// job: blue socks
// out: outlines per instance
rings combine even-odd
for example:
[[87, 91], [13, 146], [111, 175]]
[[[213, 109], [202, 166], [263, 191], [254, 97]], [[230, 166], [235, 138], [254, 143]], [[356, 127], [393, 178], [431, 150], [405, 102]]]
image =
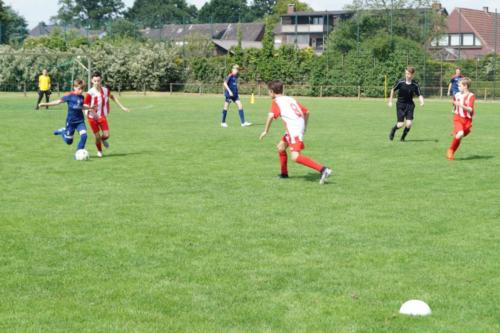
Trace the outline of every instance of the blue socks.
[[86, 142], [87, 140], [87, 134], [85, 133], [80, 136], [80, 138], [77, 148], [78, 150], [86, 148], [85, 147]]
[[[243, 109], [239, 109], [241, 110], [238, 110], [241, 123], [242, 124], [246, 123], [245, 122], [244, 110]], [[226, 122], [227, 112], [228, 112], [227, 110], [223, 110], [222, 113], [222, 123], [224, 123]]]
[[242, 109], [240, 110], [238, 110], [241, 123], [242, 124], [246, 123], [245, 122], [244, 110]]

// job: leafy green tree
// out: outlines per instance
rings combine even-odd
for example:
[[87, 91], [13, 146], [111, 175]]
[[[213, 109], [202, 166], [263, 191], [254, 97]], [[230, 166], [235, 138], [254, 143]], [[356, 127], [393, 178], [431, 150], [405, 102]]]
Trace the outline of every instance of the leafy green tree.
[[286, 0], [277, 0], [275, 4], [273, 9], [273, 13], [276, 15], [282, 15], [287, 13], [288, 11], [288, 5], [291, 4], [295, 4], [295, 10], [299, 12], [309, 12], [314, 10], [306, 3], [298, 0], [294, 1]]
[[3, 1], [0, 0], [0, 43], [20, 43], [27, 37], [28, 33], [26, 20], [10, 7], [3, 4]]
[[118, 19], [113, 21], [108, 25], [107, 32], [107, 37], [113, 39], [121, 39], [125, 38], [138, 39], [142, 37], [136, 25], [133, 23], [125, 19]]
[[140, 23], [142, 26], [147, 27], [156, 28], [161, 27], [165, 24], [169, 24], [190, 23], [195, 21], [197, 16], [197, 8], [193, 5], [188, 5], [185, 0], [135, 0], [133, 5], [126, 14], [126, 18], [134, 22]]
[[199, 12], [199, 22], [204, 23], [224, 23], [247, 22], [253, 20], [253, 16], [248, 8], [246, 0], [210, 0], [203, 5]]
[[57, 16], [53, 19], [60, 24], [70, 25], [75, 25], [79, 27], [89, 27], [94, 29], [103, 27], [108, 22], [121, 16], [123, 10], [125, 6], [122, 0], [59, 0], [59, 8]]
[[253, 1], [252, 5], [248, 8], [251, 10], [253, 16], [257, 19], [264, 18], [265, 16], [272, 15], [273, 13], [274, 7], [276, 6], [277, 0], [253, 0]]

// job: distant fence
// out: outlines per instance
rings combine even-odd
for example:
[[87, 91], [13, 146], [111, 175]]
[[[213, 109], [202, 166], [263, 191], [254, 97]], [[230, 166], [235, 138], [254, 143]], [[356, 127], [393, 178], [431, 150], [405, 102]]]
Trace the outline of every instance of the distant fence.
[[[293, 96], [332, 97], [382, 98], [387, 97], [390, 92], [391, 85], [387, 86], [381, 85], [376, 86], [370, 85], [361, 85], [357, 86], [347, 85], [319, 85], [297, 84], [289, 84], [284, 86], [285, 94]], [[164, 89], [152, 89], [146, 85], [135, 91], [146, 95], [151, 92], [181, 93], [192, 94], [223, 94], [223, 89], [221, 83], [168, 83]], [[15, 82], [6, 83], [0, 84], [0, 92], [15, 92], [27, 94], [38, 91], [35, 83]], [[239, 93], [242, 95], [249, 95], [254, 94], [257, 96], [267, 95], [267, 87], [265, 83], [248, 83], [239, 85]], [[493, 93], [494, 89], [491, 82], [476, 82], [472, 90], [478, 99], [489, 100], [493, 100]], [[425, 86], [421, 88], [424, 97], [441, 98], [447, 98], [448, 86]], [[71, 90], [71, 86], [69, 82], [54, 82], [51, 89], [55, 93], [61, 94]], [[114, 90], [119, 94], [122, 92], [119, 86]]]

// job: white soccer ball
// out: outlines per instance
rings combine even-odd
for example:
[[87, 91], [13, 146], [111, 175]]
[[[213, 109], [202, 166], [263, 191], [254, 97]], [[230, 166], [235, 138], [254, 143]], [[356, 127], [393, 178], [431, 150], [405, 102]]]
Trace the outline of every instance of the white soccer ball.
[[414, 316], [426, 316], [431, 314], [432, 312], [429, 306], [424, 302], [420, 300], [409, 300], [402, 305], [399, 312], [402, 314]]
[[83, 149], [80, 149], [76, 151], [75, 155], [75, 159], [79, 161], [89, 160], [90, 156], [87, 150]]

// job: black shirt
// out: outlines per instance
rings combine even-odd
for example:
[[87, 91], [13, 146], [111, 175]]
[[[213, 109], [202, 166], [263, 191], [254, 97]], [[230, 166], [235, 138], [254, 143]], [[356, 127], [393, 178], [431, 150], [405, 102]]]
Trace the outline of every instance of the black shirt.
[[394, 85], [393, 90], [396, 91], [398, 90], [398, 98], [397, 102], [400, 103], [413, 104], [413, 97], [415, 96], [419, 96], [421, 95], [420, 88], [417, 82], [414, 80], [409, 84], [407, 84], [405, 79], [401, 79], [403, 80], [400, 80]]

